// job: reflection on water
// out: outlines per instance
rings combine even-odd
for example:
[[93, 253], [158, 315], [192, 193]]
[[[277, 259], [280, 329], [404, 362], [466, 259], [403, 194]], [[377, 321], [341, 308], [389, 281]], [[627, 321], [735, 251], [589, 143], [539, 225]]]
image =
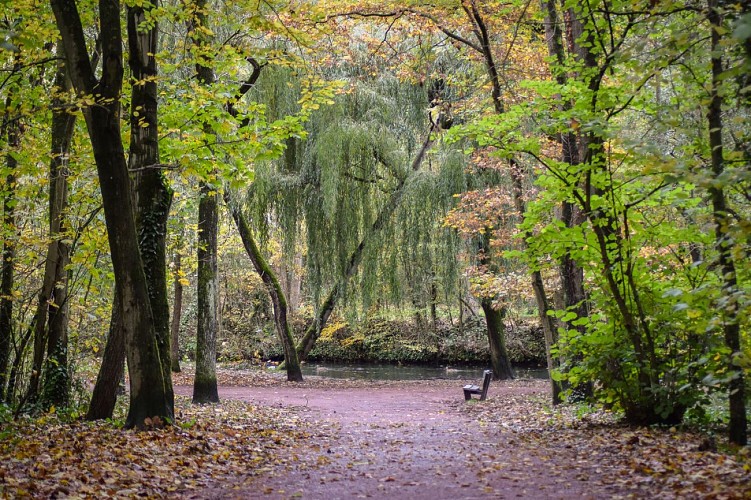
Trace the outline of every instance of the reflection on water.
[[[329, 378], [371, 380], [418, 380], [435, 379], [464, 380], [482, 377], [482, 371], [489, 367], [470, 367], [464, 366], [460, 367], [440, 366], [436, 367], [415, 365], [365, 364], [358, 365], [350, 364], [318, 363], [304, 363], [302, 366], [303, 376], [319, 376]], [[514, 367], [514, 374], [518, 378], [548, 379], [547, 369], [542, 368], [524, 368]]]

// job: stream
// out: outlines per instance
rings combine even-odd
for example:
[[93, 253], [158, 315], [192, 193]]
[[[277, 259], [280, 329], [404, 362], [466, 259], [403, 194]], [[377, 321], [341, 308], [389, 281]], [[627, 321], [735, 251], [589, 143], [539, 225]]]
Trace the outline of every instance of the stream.
[[[302, 366], [303, 376], [318, 376], [326, 378], [372, 380], [423, 380], [438, 379], [461, 380], [481, 378], [485, 366], [436, 366], [414, 365], [370, 364], [304, 363]], [[525, 379], [548, 379], [548, 374], [546, 368], [513, 367], [516, 378]]]

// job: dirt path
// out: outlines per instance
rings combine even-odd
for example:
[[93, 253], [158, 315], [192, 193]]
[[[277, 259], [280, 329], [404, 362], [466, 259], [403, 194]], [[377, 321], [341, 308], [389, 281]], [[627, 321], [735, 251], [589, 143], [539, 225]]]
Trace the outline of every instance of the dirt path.
[[[521, 438], [511, 426], [484, 423], [469, 418], [462, 408], [464, 404], [460, 382], [440, 382], [425, 384], [408, 384], [404, 386], [342, 387], [333, 388], [281, 386], [273, 387], [220, 387], [220, 398], [245, 400], [256, 405], [281, 406], [298, 413], [301, 419], [312, 424], [319, 434], [309, 442], [299, 443], [296, 459], [272, 470], [260, 471], [235, 485], [205, 492], [207, 497], [344, 499], [357, 498], [462, 499], [506, 498], [612, 498], [616, 492], [601, 485], [587, 482], [591, 465], [553, 459], [555, 445], [542, 449]], [[544, 391], [544, 383], [530, 383], [526, 385], [493, 383], [488, 398], [507, 396], [531, 397]], [[190, 387], [176, 387], [177, 394], [190, 395]]]

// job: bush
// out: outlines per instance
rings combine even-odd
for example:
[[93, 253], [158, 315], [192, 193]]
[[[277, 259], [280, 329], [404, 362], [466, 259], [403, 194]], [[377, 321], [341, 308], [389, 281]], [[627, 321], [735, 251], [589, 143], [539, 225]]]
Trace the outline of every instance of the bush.
[[[484, 322], [479, 321], [468, 322], [461, 327], [445, 323], [439, 324], [435, 331], [426, 332], [418, 330], [411, 322], [372, 319], [352, 328], [345, 323], [334, 323], [324, 331], [308, 357], [312, 361], [349, 362], [425, 363], [485, 363], [489, 361], [488, 344]], [[542, 364], [545, 358], [544, 342], [539, 325], [525, 324], [515, 325], [507, 333], [510, 360], [515, 363]]]

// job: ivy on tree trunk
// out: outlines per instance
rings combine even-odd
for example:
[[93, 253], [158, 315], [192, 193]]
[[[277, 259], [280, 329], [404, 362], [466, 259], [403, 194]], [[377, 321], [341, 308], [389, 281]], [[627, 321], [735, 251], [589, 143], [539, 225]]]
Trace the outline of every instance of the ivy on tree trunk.
[[120, 101], [123, 77], [122, 32], [120, 17], [120, 3], [115, 0], [102, 0], [98, 3], [101, 32], [102, 64], [101, 76], [97, 78], [88, 55], [84, 34], [76, 3], [72, 0], [52, 0], [51, 4], [62, 39], [70, 77], [77, 94], [93, 98], [96, 104], [83, 108], [97, 168], [116, 286], [116, 303], [112, 305], [121, 309], [130, 379], [130, 401], [126, 427], [144, 428], [155, 422], [174, 419], [168, 384], [164, 377], [151, 309], [147, 282], [140, 254], [132, 197], [132, 188], [121, 137], [120, 118]]

